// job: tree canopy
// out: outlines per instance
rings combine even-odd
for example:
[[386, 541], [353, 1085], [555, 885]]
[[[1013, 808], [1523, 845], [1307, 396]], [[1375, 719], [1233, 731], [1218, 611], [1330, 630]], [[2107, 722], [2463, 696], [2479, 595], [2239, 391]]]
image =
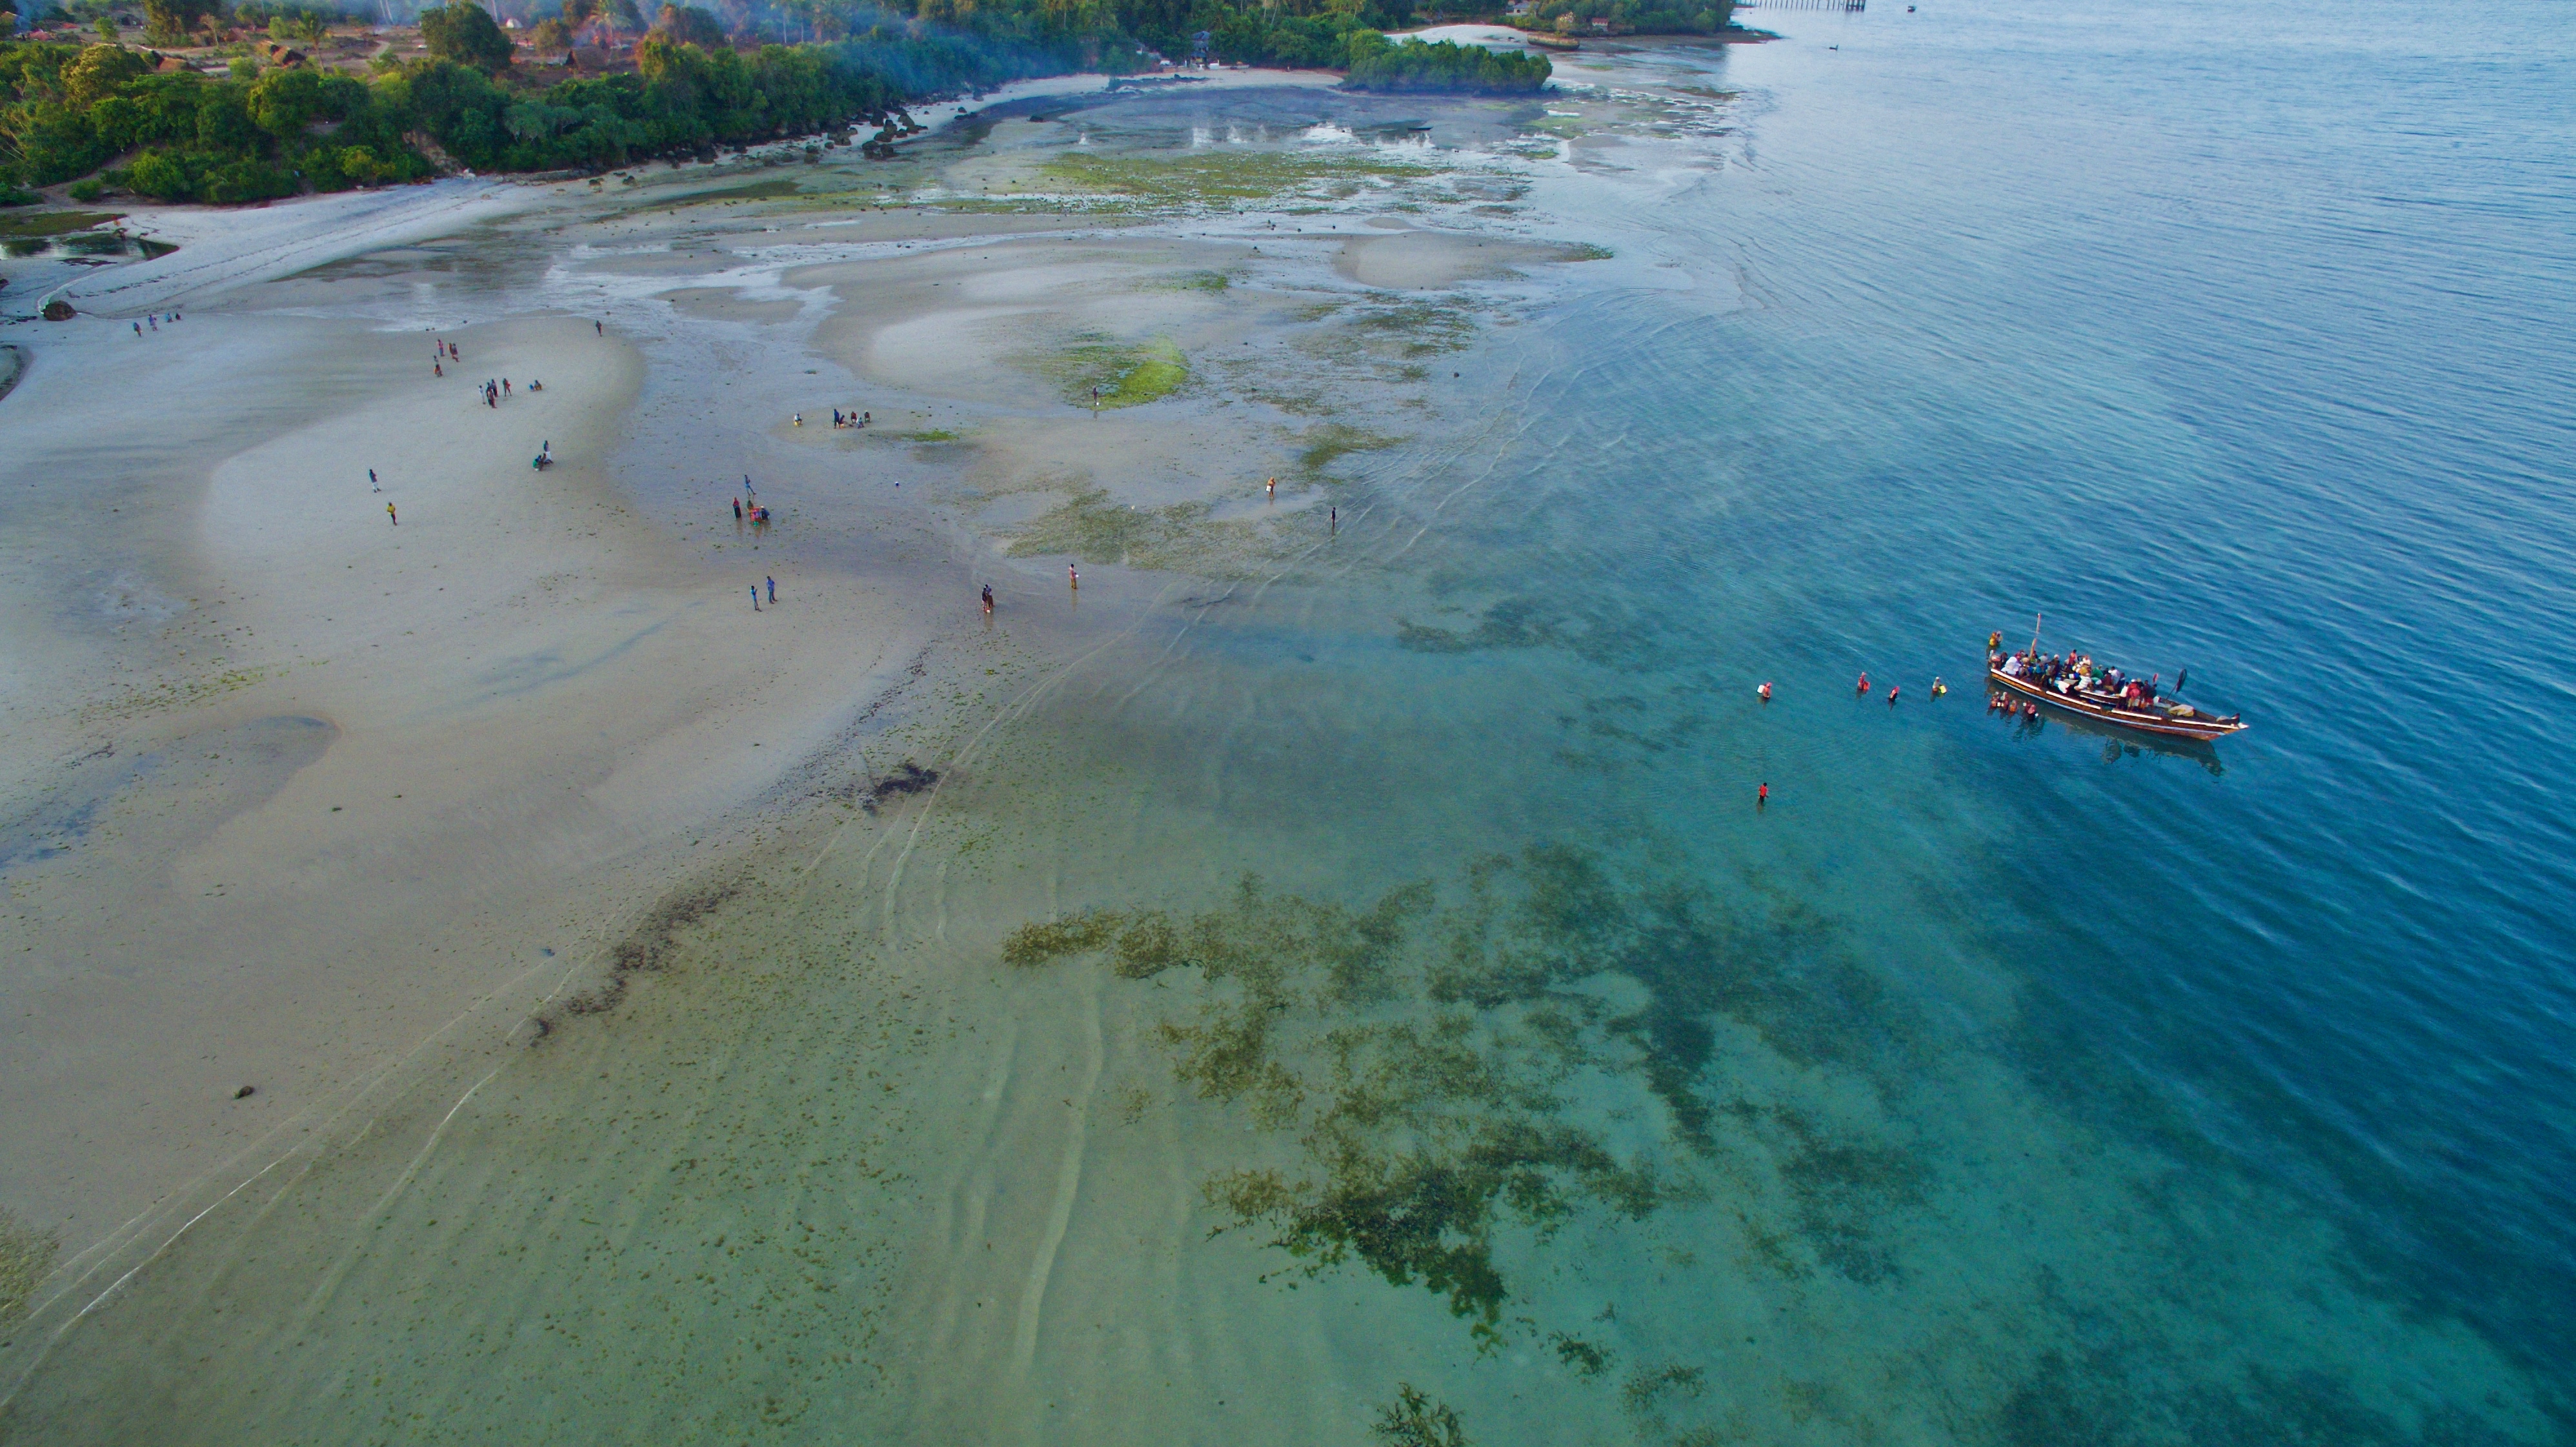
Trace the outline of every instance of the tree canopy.
[[433, 58], [496, 72], [510, 64], [514, 46], [488, 11], [468, 0], [453, 0], [447, 4], [419, 11], [418, 22], [422, 40]]
[[1535, 93], [1545, 84], [1552, 68], [1544, 56], [1514, 52], [1498, 52], [1452, 42], [1393, 42], [1374, 32], [1362, 31], [1351, 37], [1346, 84], [1353, 89], [1384, 91], [1472, 91], [1484, 93]]
[[[456, 0], [420, 12], [428, 58], [380, 65], [369, 79], [300, 65], [214, 77], [192, 70], [158, 71], [146, 54], [108, 43], [0, 42], [0, 191], [99, 174], [150, 199], [223, 203], [428, 178], [434, 169], [418, 138], [481, 172], [604, 169], [659, 155], [695, 154], [872, 121], [922, 98], [1085, 69], [1134, 70], [1141, 46], [1185, 56], [1203, 30], [1217, 59], [1287, 66], [1346, 68], [1355, 89], [1535, 92], [1550, 74], [1544, 57], [1386, 39], [1380, 28], [1410, 21], [1411, 0], [1280, 0], [1275, 7], [1242, 0], [914, 0], [910, 17], [850, 0], [813, 0], [792, 10], [717, 0], [718, 10], [672, 2], [635, 49], [635, 71], [601, 76], [513, 66], [511, 40], [479, 5]], [[544, 39], [562, 44], [576, 25], [615, 23], [640, 31], [632, 0], [570, 0]], [[738, 35], [786, 26], [804, 31], [804, 44], [727, 44], [725, 15]], [[220, 0], [170, 0], [154, 15], [192, 24]]]
[[224, 8], [221, 0], [144, 0], [147, 30], [154, 40], [164, 43], [172, 43], [183, 39], [203, 22], [221, 16]]
[[1609, 22], [1613, 29], [1621, 32], [1713, 34], [1731, 25], [1735, 0], [1536, 0], [1523, 23], [1535, 28], [1582, 32], [1596, 19]]
[[692, 5], [663, 4], [653, 29], [655, 35], [671, 43], [693, 45], [712, 50], [725, 44], [727, 32], [724, 22], [712, 11]]

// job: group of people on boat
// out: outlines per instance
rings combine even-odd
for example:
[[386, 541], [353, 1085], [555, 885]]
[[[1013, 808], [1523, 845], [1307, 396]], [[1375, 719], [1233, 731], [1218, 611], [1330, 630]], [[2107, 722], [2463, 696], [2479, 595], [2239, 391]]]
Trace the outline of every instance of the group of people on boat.
[[2045, 655], [2029, 650], [2006, 655], [1990, 653], [1989, 666], [2008, 678], [2022, 678], [2064, 694], [2080, 694], [2091, 703], [2137, 709], [2153, 709], [2159, 704], [2160, 673], [2142, 681], [2126, 675], [2118, 668], [2102, 668], [2088, 655], [2077, 653]]
[[[1999, 631], [1988, 636], [1988, 666], [1997, 685], [1989, 700], [1989, 710], [1999, 708], [2009, 716], [2034, 717], [2039, 713], [2034, 699], [2058, 703], [2074, 712], [2155, 733], [2205, 739], [2239, 731], [2245, 726], [2239, 715], [2218, 716], [2179, 702], [2162, 688], [2160, 672], [2141, 679], [2114, 667], [2105, 667], [2078, 648], [2057, 655], [2040, 652], [2036, 627], [2031, 645], [2007, 654]], [[2179, 693], [2189, 676], [2188, 668], [2178, 673], [2172, 693]]]

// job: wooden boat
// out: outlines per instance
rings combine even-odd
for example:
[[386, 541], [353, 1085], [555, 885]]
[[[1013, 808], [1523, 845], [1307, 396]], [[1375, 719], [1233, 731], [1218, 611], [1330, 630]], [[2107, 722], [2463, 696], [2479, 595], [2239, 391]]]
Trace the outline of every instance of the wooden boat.
[[2166, 737], [2210, 741], [2242, 730], [2248, 726], [2238, 715], [2217, 716], [2171, 699], [2161, 699], [2147, 705], [2131, 705], [2106, 688], [2082, 686], [2070, 678], [2046, 684], [2029, 677], [2005, 673], [2004, 666], [2013, 655], [1990, 655], [1988, 675], [1989, 685], [2097, 721]]
[[2000, 633], [1989, 639], [1988, 678], [1990, 688], [2036, 701], [2094, 721], [2157, 736], [2205, 742], [2244, 730], [2247, 726], [2239, 715], [2217, 716], [2166, 697], [2135, 705], [2108, 687], [2067, 678], [2045, 681], [2006, 669], [2016, 659], [2037, 660], [2044, 615], [2036, 617], [2030, 647], [2014, 655], [1998, 651]]

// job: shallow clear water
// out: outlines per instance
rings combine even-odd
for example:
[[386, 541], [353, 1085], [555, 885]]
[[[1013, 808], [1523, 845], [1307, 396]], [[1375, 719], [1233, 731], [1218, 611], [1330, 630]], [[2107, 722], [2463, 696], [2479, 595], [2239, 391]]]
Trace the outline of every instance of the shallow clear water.
[[[2098, 6], [1749, 13], [1788, 44], [1621, 60], [1614, 82], [1736, 90], [1730, 131], [1579, 148], [1540, 182], [1540, 210], [1619, 252], [1459, 359], [1489, 418], [1353, 462], [1339, 527], [1267, 582], [1173, 583], [1106, 637], [1048, 622], [957, 643], [996, 672], [967, 727], [863, 741], [941, 764], [938, 796], [814, 826], [742, 893], [669, 929], [671, 963], [476, 1088], [421, 1095], [228, 1215], [69, 1336], [9, 1410], [17, 1432], [191, 1440], [1364, 1440], [1418, 1387], [1480, 1441], [2553, 1442], [2576, 1436], [2576, 1125], [2565, 706], [2576, 671], [2570, 389], [2576, 378], [2576, 44], [2549, 6], [2498, 2], [2455, 12]], [[1982, 710], [1982, 643], [2043, 609], [2048, 640], [2161, 673], [2255, 726], [2210, 750], [2164, 750]], [[1196, 966], [1158, 973], [1079, 947], [1023, 970], [999, 963], [1010, 930], [1092, 908], [1168, 911]], [[1421, 881], [1371, 955], [1338, 915]], [[1292, 1206], [1238, 1221], [1240, 1172], [1268, 1168]], [[1400, 1211], [1381, 1208], [1424, 1161], [1448, 1171]]]

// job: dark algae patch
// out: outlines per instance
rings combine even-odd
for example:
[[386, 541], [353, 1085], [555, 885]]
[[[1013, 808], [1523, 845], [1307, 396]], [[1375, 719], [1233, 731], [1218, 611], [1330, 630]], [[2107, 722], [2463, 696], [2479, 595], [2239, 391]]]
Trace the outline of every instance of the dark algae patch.
[[717, 885], [681, 892], [665, 899], [610, 950], [606, 977], [592, 988], [565, 999], [554, 1012], [537, 1018], [539, 1040], [554, 1029], [557, 1015], [603, 1014], [613, 1010], [623, 1001], [630, 978], [636, 973], [660, 970], [672, 962], [681, 949], [683, 931], [704, 922], [740, 891], [734, 885]]
[[862, 808], [871, 815], [883, 804], [889, 801], [925, 791], [937, 784], [941, 776], [936, 770], [927, 769], [908, 759], [887, 774], [870, 782], [858, 795]]
[[1415, 1388], [1409, 1383], [1399, 1383], [1397, 1400], [1380, 1408], [1371, 1428], [1372, 1437], [1390, 1447], [1470, 1447], [1471, 1440], [1466, 1435], [1458, 1412]]
[[1429, 653], [1459, 653], [1544, 646], [1559, 640], [1558, 620], [1535, 600], [1509, 597], [1490, 606], [1472, 627], [1464, 629], [1445, 628], [1398, 619], [1399, 645], [1413, 651]]
[[[1095, 907], [1013, 931], [1001, 954], [1013, 969], [1096, 967], [1127, 986], [1182, 1093], [1167, 1109], [1208, 1113], [1198, 1185], [1213, 1234], [1246, 1235], [1277, 1253], [1278, 1276], [1364, 1275], [1455, 1318], [1481, 1355], [1585, 1391], [1638, 1442], [1863, 1441], [1890, 1392], [1928, 1407], [1942, 1441], [2125, 1444], [2550, 1441], [2549, 1421], [2506, 1400], [2390, 1390], [2314, 1344], [2380, 1305], [2305, 1277], [2296, 1317], [2281, 1317], [2272, 1270], [2282, 1253], [2318, 1249], [2289, 1203], [2255, 1244], [2213, 1233], [2208, 1193], [2240, 1189], [2219, 1164], [2135, 1155], [2103, 1135], [2034, 1118], [2015, 1078], [1864, 954], [1864, 934], [1768, 873], [1712, 877], [1683, 850], [1649, 840], [1607, 849], [1541, 843], [1351, 903], [1272, 890], [1248, 874], [1210, 908]], [[1382, 1413], [1382, 1441], [1444, 1441], [1464, 1430], [1429, 1397], [1402, 1396]], [[2081, 1200], [2093, 1229], [2067, 1240], [2026, 1232], [2033, 1201]], [[2365, 1339], [2401, 1329], [2392, 1310]]]
[[1341, 423], [1327, 423], [1308, 430], [1296, 439], [1301, 445], [1297, 458], [1299, 468], [1308, 476], [1319, 476], [1338, 459], [1354, 453], [1389, 449], [1400, 445], [1405, 439], [1373, 433]]
[[1561, 1362], [1584, 1377], [1597, 1377], [1611, 1365], [1614, 1356], [1602, 1347], [1563, 1332], [1556, 1332], [1550, 1338], [1550, 1344]]
[[[1832, 930], [1793, 900], [1756, 890], [1753, 905], [1734, 906], [1683, 880], [1614, 880], [1598, 854], [1560, 845], [1476, 860], [1452, 888], [1410, 883], [1359, 909], [1270, 891], [1248, 874], [1225, 905], [1193, 915], [1098, 909], [1018, 929], [1003, 945], [1004, 962], [1022, 969], [1097, 954], [1124, 980], [1194, 973], [1200, 988], [1156, 1027], [1178, 1077], [1203, 1100], [1237, 1110], [1294, 1148], [1286, 1162], [1217, 1171], [1201, 1190], [1232, 1230], [1259, 1229], [1310, 1273], [1354, 1262], [1391, 1284], [1435, 1292], [1489, 1350], [1501, 1339], [1514, 1297], [1497, 1248], [1507, 1231], [1544, 1245], [1574, 1220], [1644, 1222], [1669, 1203], [1706, 1199], [1700, 1169], [1785, 1130], [1766, 1118], [1722, 1141], [1709, 1076], [1722, 1020], [1800, 1064], [1833, 1064], [1895, 1033], [1877, 1017], [1885, 1002], [1836, 960]], [[1838, 1197], [1894, 1170], [1871, 1146], [1831, 1141], [1811, 1127], [1818, 1141], [1791, 1160], [1790, 1194], [1816, 1193], [1842, 1234]], [[1558, 1333], [1558, 1355], [1586, 1377], [1607, 1369], [1606, 1350]]]
[[1257, 559], [1265, 556], [1276, 525], [1214, 518], [1207, 502], [1193, 500], [1150, 509], [1116, 502], [1105, 489], [1093, 487], [1078, 491], [1063, 505], [1027, 523], [1005, 550], [1012, 556], [1072, 555], [1084, 561], [1186, 572], [1202, 577], [1242, 577]]

